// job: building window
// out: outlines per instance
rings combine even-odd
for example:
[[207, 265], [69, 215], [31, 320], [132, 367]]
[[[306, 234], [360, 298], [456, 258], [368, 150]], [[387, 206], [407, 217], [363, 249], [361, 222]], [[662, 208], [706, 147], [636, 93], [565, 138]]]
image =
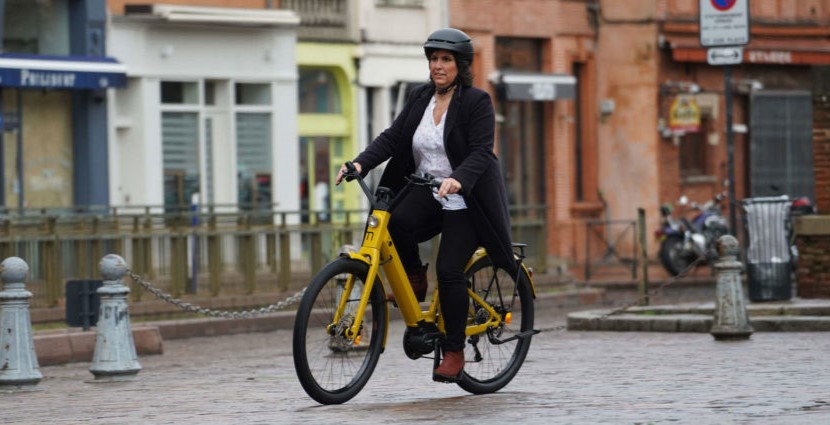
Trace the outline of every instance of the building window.
[[270, 83], [236, 83], [234, 93], [236, 109], [236, 134], [238, 201], [239, 207], [244, 210], [269, 209], [272, 204], [272, 123], [271, 105], [272, 99]]
[[177, 105], [198, 105], [199, 103], [198, 83], [194, 82], [186, 82], [164, 81], [161, 84], [161, 100], [162, 104]]
[[3, 15], [3, 42], [2, 51], [9, 53], [20, 53], [44, 55], [70, 55], [69, 6], [69, 0], [5, 0]]
[[701, 120], [700, 131], [688, 133], [680, 137], [679, 154], [681, 178], [691, 178], [705, 176], [712, 174], [709, 161], [708, 120]]
[[272, 201], [272, 162], [271, 113], [245, 113], [241, 112], [236, 115], [238, 171], [238, 201], [240, 208], [244, 210], [267, 209], [271, 207]]
[[335, 139], [324, 137], [300, 137], [300, 195], [301, 207], [303, 211], [302, 222], [330, 221], [329, 212], [332, 208], [331, 201], [331, 181], [333, 170], [330, 170], [331, 158], [330, 146], [333, 142], [336, 152], [339, 142]]
[[271, 105], [271, 97], [270, 84], [264, 83], [237, 83], [235, 91], [236, 100], [235, 101], [236, 105]]
[[162, 138], [163, 152], [165, 211], [170, 212], [184, 211], [188, 210], [194, 194], [199, 192], [199, 149], [198, 126], [198, 114], [194, 112], [162, 112]]
[[[544, 175], [545, 150], [544, 125], [544, 108], [542, 102], [506, 101], [499, 102], [497, 113], [504, 118], [499, 124], [499, 154], [504, 171], [510, 204], [516, 205], [537, 205], [545, 203], [545, 179], [538, 177]], [[541, 72], [541, 62], [542, 40], [526, 38], [508, 38], [498, 37], [496, 41], [496, 65], [500, 70], [536, 72]]]
[[375, 5], [381, 7], [412, 7], [419, 8], [423, 7], [424, 0], [375, 0]]
[[299, 107], [300, 113], [321, 113], [338, 114], [342, 112], [340, 96], [335, 79], [331, 72], [323, 69], [300, 69], [299, 92]]

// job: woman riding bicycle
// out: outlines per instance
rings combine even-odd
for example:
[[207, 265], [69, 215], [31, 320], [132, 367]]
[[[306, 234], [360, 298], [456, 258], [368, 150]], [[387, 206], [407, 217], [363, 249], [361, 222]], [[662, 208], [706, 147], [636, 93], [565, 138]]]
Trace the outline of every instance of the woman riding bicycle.
[[[495, 124], [493, 104], [488, 93], [472, 86], [471, 66], [474, 56], [472, 41], [468, 35], [458, 29], [444, 28], [432, 33], [423, 46], [429, 63], [430, 81], [414, 89], [401, 112], [390, 127], [381, 133], [352, 163], [362, 175], [389, 159], [379, 184], [397, 192], [405, 185], [405, 177], [415, 173], [444, 178], [440, 188], [434, 191], [424, 186], [414, 187], [395, 207], [389, 226], [391, 235], [418, 300], [424, 301], [427, 291], [426, 265], [422, 264], [417, 245], [442, 233], [436, 266], [441, 308], [447, 338], [443, 345], [444, 356], [432, 379], [441, 382], [456, 382], [464, 368], [465, 329], [469, 302], [464, 268], [477, 246], [484, 246], [495, 265], [513, 274], [517, 266], [511, 247], [510, 222], [506, 191], [498, 160], [493, 151]], [[343, 177], [345, 165], [335, 178], [338, 185]]]

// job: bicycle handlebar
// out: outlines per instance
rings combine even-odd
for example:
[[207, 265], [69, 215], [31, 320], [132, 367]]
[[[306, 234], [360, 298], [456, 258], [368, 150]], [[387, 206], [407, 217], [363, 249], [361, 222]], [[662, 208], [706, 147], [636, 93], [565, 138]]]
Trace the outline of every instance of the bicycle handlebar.
[[[344, 165], [346, 169], [343, 174], [343, 178], [348, 182], [356, 180], [369, 201], [372, 209], [382, 206], [387, 207], [395, 201], [391, 199], [393, 194], [389, 189], [383, 188], [378, 188], [378, 195], [383, 195], [377, 198], [365, 183], [363, 178], [360, 173], [351, 161], [346, 161]], [[407, 186], [425, 186], [430, 188], [439, 189], [445, 179], [427, 174], [423, 175], [412, 174], [406, 178]], [[394, 198], [396, 199], [405, 192], [405, 189]]]
[[420, 186], [426, 186], [432, 188], [439, 188], [443, 182], [443, 178], [436, 177], [429, 174], [422, 175], [412, 174], [406, 179], [410, 184]]
[[348, 161], [344, 163], [346, 170], [343, 174], [343, 178], [348, 182], [353, 180], [357, 180], [361, 188], [368, 199], [372, 208], [375, 209], [375, 200], [371, 190], [369, 188], [364, 181], [360, 173], [351, 161]]

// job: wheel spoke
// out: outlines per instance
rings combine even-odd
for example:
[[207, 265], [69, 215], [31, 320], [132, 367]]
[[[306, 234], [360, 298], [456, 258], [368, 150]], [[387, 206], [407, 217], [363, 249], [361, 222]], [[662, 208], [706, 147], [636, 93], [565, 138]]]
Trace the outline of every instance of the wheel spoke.
[[[303, 387], [312, 398], [324, 404], [343, 403], [356, 395], [369, 379], [377, 363], [386, 326], [385, 303], [380, 288], [372, 288], [369, 305], [362, 317], [362, 324], [356, 338], [349, 338], [346, 332], [355, 322], [357, 310], [364, 287], [364, 280], [367, 268], [366, 264], [346, 259], [342, 259], [332, 263], [315, 276], [299, 307], [294, 332], [294, 360], [298, 376]], [[349, 294], [344, 294], [347, 276], [354, 276], [354, 283]], [[342, 299], [346, 303], [337, 315]]]

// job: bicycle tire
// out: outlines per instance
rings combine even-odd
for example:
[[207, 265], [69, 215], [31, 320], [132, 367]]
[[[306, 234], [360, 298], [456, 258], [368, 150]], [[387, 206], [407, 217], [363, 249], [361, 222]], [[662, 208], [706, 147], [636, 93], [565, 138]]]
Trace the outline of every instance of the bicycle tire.
[[[511, 313], [512, 321], [496, 329], [492, 329], [480, 335], [468, 336], [465, 345], [465, 367], [461, 377], [457, 383], [462, 389], [474, 394], [484, 394], [496, 392], [505, 386], [515, 377], [524, 361], [530, 348], [531, 337], [521, 338], [502, 344], [492, 344], [490, 337], [503, 340], [520, 333], [532, 331], [534, 323], [534, 306], [530, 278], [524, 267], [519, 271], [518, 280], [502, 269], [495, 268], [489, 257], [483, 257], [475, 262], [466, 273], [472, 289], [501, 314]], [[475, 323], [477, 311], [472, 299], [468, 323]]]
[[344, 326], [350, 326], [348, 313], [357, 307], [368, 270], [366, 263], [348, 258], [339, 258], [326, 266], [313, 277], [298, 307], [293, 332], [293, 354], [295, 370], [303, 388], [310, 397], [321, 404], [342, 404], [358, 394], [368, 381], [377, 365], [387, 327], [387, 307], [380, 282], [377, 278], [371, 292], [359, 338], [349, 339], [336, 329], [330, 334], [326, 332], [327, 326], [332, 323], [342, 289], [348, 275], [355, 276], [355, 286], [348, 299], [345, 318], [339, 322]]

